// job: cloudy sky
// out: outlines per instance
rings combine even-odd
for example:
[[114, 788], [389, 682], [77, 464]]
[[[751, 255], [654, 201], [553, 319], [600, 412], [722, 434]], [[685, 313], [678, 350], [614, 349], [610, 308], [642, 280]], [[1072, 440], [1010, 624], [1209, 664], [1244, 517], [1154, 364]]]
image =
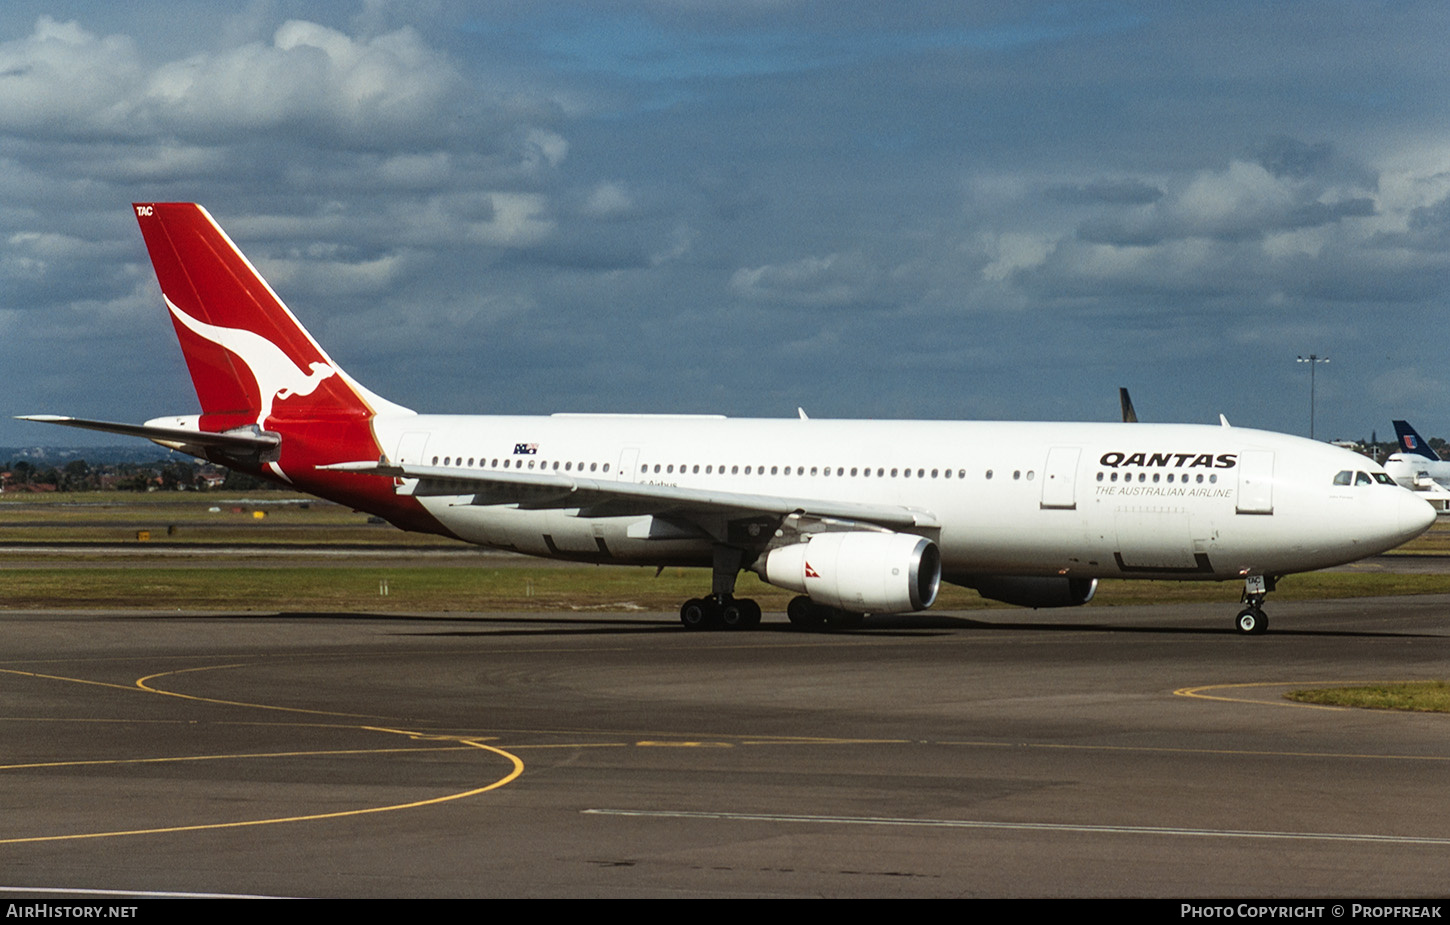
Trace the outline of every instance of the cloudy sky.
[[375, 391], [418, 410], [455, 412], [644, 411], [813, 416], [1113, 420], [1125, 385], [1144, 420], [1216, 422], [1308, 433], [1310, 352], [1332, 357], [1318, 372], [1318, 437], [1362, 437], [1406, 415], [1426, 434], [1450, 434], [1450, 68], [1450, 5], [1434, 2], [829, 3], [757, 0], [446, 2], [5, 2], [0, 25], [0, 446], [101, 440], [10, 420], [10, 414], [48, 412], [131, 421], [197, 408], [129, 202], [192, 199], [206, 205], [335, 359]]

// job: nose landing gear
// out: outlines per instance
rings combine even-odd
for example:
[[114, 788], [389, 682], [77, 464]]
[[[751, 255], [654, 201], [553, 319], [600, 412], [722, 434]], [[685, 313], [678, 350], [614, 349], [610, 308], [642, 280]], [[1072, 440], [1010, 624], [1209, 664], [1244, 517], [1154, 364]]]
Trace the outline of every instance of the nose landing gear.
[[1255, 606], [1242, 609], [1236, 618], [1235, 627], [1240, 634], [1249, 635], [1258, 635], [1267, 632], [1267, 617], [1262, 609]]
[[1273, 590], [1276, 582], [1272, 576], [1252, 575], [1245, 577], [1245, 586], [1241, 600], [1248, 606], [1239, 612], [1235, 620], [1235, 630], [1242, 635], [1261, 635], [1267, 632], [1268, 620], [1261, 606], [1268, 592]]

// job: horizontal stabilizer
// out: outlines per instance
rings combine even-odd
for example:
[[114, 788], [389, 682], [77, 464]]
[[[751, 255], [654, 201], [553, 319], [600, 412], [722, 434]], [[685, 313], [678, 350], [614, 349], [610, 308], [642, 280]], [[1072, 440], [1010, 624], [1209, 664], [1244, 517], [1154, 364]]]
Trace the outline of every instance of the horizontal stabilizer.
[[275, 434], [245, 431], [207, 432], [183, 428], [130, 424], [91, 420], [55, 415], [24, 415], [17, 419], [145, 438], [169, 445], [181, 444], [235, 450], [262, 450], [279, 446], [280, 437]]

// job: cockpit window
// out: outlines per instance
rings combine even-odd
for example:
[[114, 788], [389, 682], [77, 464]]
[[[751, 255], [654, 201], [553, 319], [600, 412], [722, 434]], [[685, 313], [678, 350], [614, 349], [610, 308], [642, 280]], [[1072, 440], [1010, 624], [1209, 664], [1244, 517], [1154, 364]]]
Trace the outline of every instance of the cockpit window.
[[1376, 484], [1396, 485], [1397, 484], [1388, 474], [1381, 472], [1370, 474], [1360, 471], [1343, 470], [1334, 475], [1333, 484], [1337, 486], [1358, 486]]

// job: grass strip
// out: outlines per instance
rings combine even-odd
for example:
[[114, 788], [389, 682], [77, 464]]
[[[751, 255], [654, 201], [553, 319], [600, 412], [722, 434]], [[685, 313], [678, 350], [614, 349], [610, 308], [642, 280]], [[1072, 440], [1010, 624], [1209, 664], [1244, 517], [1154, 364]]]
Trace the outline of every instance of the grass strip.
[[[653, 568], [613, 566], [472, 567], [341, 563], [334, 565], [249, 567], [224, 561], [208, 568], [180, 568], [140, 562], [124, 567], [99, 566], [91, 559], [42, 567], [0, 568], [0, 609], [88, 609], [93, 608], [269, 611], [294, 610], [476, 611], [481, 612], [574, 610], [674, 612], [685, 599], [705, 594], [711, 581], [707, 569], [668, 568], [657, 577]], [[1284, 579], [1270, 600], [1303, 600], [1450, 593], [1450, 575], [1374, 573], [1312, 573]], [[1238, 582], [1139, 582], [1103, 580], [1092, 607], [1213, 601], [1231, 610], [1238, 598]], [[755, 598], [767, 611], [781, 611], [794, 593], [765, 585], [752, 573], [740, 575], [736, 596]], [[935, 609], [944, 611], [1007, 607], [983, 600], [972, 590], [944, 584]]]
[[1422, 681], [1323, 689], [1294, 690], [1285, 694], [1286, 698], [1299, 702], [1371, 709], [1423, 712], [1450, 712], [1450, 681]]

